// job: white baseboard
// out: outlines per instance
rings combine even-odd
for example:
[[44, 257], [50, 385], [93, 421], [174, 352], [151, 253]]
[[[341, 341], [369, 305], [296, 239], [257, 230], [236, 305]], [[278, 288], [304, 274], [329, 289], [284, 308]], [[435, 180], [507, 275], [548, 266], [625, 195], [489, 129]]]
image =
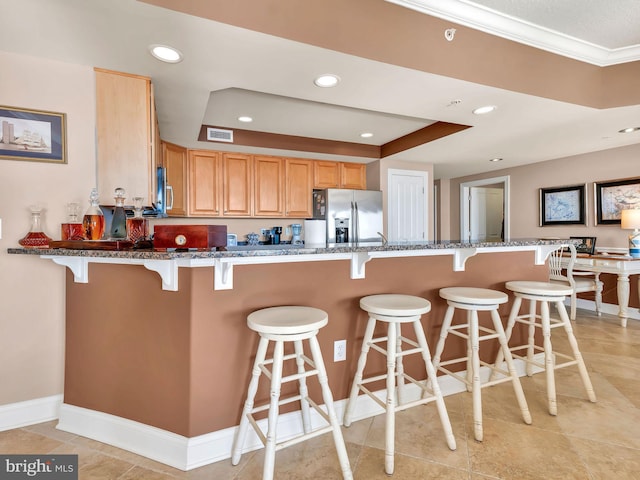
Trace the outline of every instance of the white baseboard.
[[[189, 438], [147, 425], [108, 414], [66, 404], [60, 407], [60, 421], [57, 428], [72, 433], [80, 435], [136, 453], [181, 470], [186, 471], [231, 457], [231, 448], [236, 430], [236, 426], [203, 435]], [[278, 417], [278, 442], [294, 437], [303, 433], [300, 412], [291, 412]], [[360, 395], [356, 404], [352, 421], [357, 421], [384, 413], [379, 405], [366, 395]], [[466, 386], [450, 376], [438, 376], [440, 388], [445, 396], [464, 391]], [[242, 452], [248, 452], [264, 447], [254, 431], [250, 427]], [[418, 398], [422, 391], [413, 384], [406, 384], [406, 402]], [[312, 429], [326, 425], [324, 419], [311, 408], [311, 419]], [[333, 402], [338, 419], [341, 424], [346, 404], [345, 399]], [[518, 375], [522, 377], [525, 373], [525, 364], [520, 360], [515, 360]], [[482, 367], [481, 379], [486, 380], [489, 374], [489, 368]], [[257, 421], [261, 428], [266, 431], [266, 420]], [[385, 394], [383, 390], [375, 393], [382, 400]], [[542, 353], [536, 355], [536, 360], [541, 362], [544, 358]]]
[[59, 415], [59, 410], [63, 399], [61, 394], [30, 400], [0, 406], [0, 431], [4, 431], [57, 419]]
[[[581, 309], [589, 310], [595, 312], [596, 310], [595, 305], [595, 301], [591, 300], [584, 299], [578, 298], [576, 306]], [[601, 313], [603, 313], [617, 316], [619, 311], [619, 307], [617, 304], [613, 304], [603, 303], [601, 306]], [[627, 311], [628, 319], [640, 320], [640, 310], [636, 307], [628, 307]], [[570, 305], [570, 299], [564, 302], [567, 306], [568, 309]]]

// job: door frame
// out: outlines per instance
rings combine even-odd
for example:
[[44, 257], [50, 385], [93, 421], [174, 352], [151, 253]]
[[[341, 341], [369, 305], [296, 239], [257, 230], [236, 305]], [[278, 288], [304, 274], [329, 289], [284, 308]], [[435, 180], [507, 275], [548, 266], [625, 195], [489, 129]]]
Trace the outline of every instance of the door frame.
[[470, 189], [473, 187], [479, 187], [497, 184], [502, 184], [504, 192], [503, 203], [504, 225], [504, 240], [509, 242], [510, 238], [510, 176], [506, 176], [494, 177], [485, 179], [461, 183], [460, 186], [460, 235], [463, 242], [469, 241], [470, 233], [470, 216], [469, 199]]

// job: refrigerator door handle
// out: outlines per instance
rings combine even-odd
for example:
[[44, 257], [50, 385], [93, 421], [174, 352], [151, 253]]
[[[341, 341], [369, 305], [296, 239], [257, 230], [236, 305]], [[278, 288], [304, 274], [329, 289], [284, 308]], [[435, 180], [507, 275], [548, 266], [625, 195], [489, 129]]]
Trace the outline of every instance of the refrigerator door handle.
[[358, 243], [359, 241], [359, 216], [358, 205], [357, 200], [355, 203], [354, 201], [355, 209], [355, 219], [354, 223], [355, 235], [355, 242]]

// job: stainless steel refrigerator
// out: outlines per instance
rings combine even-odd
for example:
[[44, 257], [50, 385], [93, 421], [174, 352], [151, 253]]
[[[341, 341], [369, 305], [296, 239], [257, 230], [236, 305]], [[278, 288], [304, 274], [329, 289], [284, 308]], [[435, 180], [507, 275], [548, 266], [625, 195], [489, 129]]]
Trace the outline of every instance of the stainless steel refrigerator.
[[326, 238], [327, 244], [338, 244], [345, 243], [353, 245], [360, 244], [382, 244], [383, 225], [382, 192], [368, 190], [327, 189], [313, 191], [313, 199], [314, 219], [321, 219], [326, 220], [327, 234]]

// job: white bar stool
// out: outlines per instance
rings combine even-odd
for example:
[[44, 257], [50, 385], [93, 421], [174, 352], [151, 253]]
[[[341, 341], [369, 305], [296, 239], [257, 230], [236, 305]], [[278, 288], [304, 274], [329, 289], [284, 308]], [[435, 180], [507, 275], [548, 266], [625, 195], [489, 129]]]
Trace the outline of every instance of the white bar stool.
[[[323, 359], [317, 338], [318, 330], [328, 324], [328, 316], [326, 312], [316, 308], [302, 306], [278, 306], [252, 312], [247, 318], [248, 327], [259, 333], [260, 339], [240, 423], [232, 448], [232, 464], [237, 465], [240, 460], [248, 427], [250, 423], [265, 446], [265, 456], [262, 480], [273, 480], [275, 463], [275, 451], [328, 432], [332, 432], [342, 472], [343, 478], [349, 480], [353, 478], [340, 426], [337, 420]], [[276, 429], [280, 405], [291, 403], [298, 401], [301, 405], [304, 434], [277, 444]], [[270, 395], [270, 404], [254, 407], [254, 401], [261, 373], [271, 380]], [[317, 375], [326, 409], [326, 414], [307, 394], [306, 377]], [[299, 381], [299, 395], [280, 400], [281, 383]], [[309, 405], [330, 424], [311, 431], [310, 414]], [[254, 413], [268, 410], [268, 425], [266, 437], [254, 418]], [[287, 360], [295, 360], [297, 365], [297, 373], [282, 378], [283, 362]], [[265, 359], [269, 341], [275, 342], [273, 359]], [[284, 342], [293, 342], [295, 353], [284, 355]], [[304, 353], [302, 340], [308, 340], [312, 358], [308, 358]], [[309, 366], [311, 370], [305, 370], [305, 365]], [[266, 367], [271, 363], [271, 371]]]
[[[355, 405], [360, 389], [386, 410], [385, 443], [385, 472], [390, 476], [394, 471], [395, 413], [413, 407], [435, 401], [449, 448], [455, 450], [456, 444], [443, 398], [436, 377], [436, 371], [432, 363], [429, 349], [420, 319], [423, 314], [432, 310], [429, 300], [414, 296], [395, 294], [383, 294], [364, 297], [360, 301], [360, 307], [370, 315], [363, 339], [362, 348], [346, 409], [344, 419], [344, 426], [350, 426]], [[408, 375], [404, 373], [402, 360], [404, 356], [418, 353], [422, 355], [428, 379], [432, 379], [429, 390], [425, 382], [419, 382]], [[387, 357], [387, 374], [362, 379], [370, 347]], [[421, 398], [403, 403], [405, 379], [421, 388], [422, 393]], [[364, 385], [386, 379], [386, 404]], [[417, 342], [402, 336], [400, 327], [404, 323], [413, 323]], [[388, 326], [387, 337], [373, 338], [376, 321], [386, 322]], [[402, 342], [414, 348], [402, 350]], [[397, 398], [396, 403], [396, 376], [398, 381]], [[377, 344], [386, 342], [386, 348]]]
[[[483, 288], [465, 287], [451, 287], [439, 289], [439, 296], [447, 301], [448, 307], [443, 321], [440, 338], [437, 345], [433, 361], [435, 368], [451, 376], [464, 383], [473, 396], [474, 436], [477, 441], [483, 441], [482, 406], [481, 389], [485, 387], [508, 381], [512, 382], [516, 397], [525, 423], [531, 425], [531, 417], [521, 384], [514, 365], [500, 317], [497, 311], [500, 304], [508, 302], [508, 296], [503, 292]], [[504, 377], [482, 383], [480, 377], [480, 367], [484, 366], [493, 370], [497, 366], [481, 361], [479, 357], [479, 342], [497, 338], [509, 371], [500, 370]], [[452, 334], [465, 339], [467, 343], [467, 356], [441, 361], [441, 357], [448, 334]], [[478, 325], [478, 311], [489, 311], [493, 324], [493, 329]], [[452, 319], [456, 308], [467, 311], [467, 323], [452, 325]], [[466, 378], [443, 367], [462, 362], [466, 362]]]
[[[583, 383], [590, 401], [596, 403], [596, 397], [574, 334], [564, 303], [565, 297], [572, 295], [572, 287], [553, 283], [533, 281], [510, 281], [506, 283], [506, 288], [514, 293], [515, 298], [507, 325], [506, 335], [508, 340], [516, 322], [523, 324], [528, 326], [528, 339], [526, 344], [509, 348], [513, 356], [526, 362], [526, 372], [529, 377], [533, 374], [533, 366], [545, 369], [549, 412], [552, 416], [557, 414], [557, 408], [554, 370], [568, 366], [577, 365]], [[551, 342], [551, 329], [563, 327], [572, 350], [573, 356], [554, 351]], [[535, 328], [540, 328], [543, 336], [543, 347], [535, 345]], [[523, 300], [529, 300], [529, 313], [518, 315]], [[550, 316], [549, 303], [555, 304], [560, 318], [554, 318]], [[544, 352], [544, 364], [534, 361], [534, 352]], [[500, 351], [496, 359], [496, 365], [504, 359]], [[555, 363], [558, 357], [567, 360], [562, 363]], [[522, 355], [515, 353], [521, 350], [526, 350], [526, 354]], [[540, 305], [540, 314], [536, 314], [538, 301]]]

